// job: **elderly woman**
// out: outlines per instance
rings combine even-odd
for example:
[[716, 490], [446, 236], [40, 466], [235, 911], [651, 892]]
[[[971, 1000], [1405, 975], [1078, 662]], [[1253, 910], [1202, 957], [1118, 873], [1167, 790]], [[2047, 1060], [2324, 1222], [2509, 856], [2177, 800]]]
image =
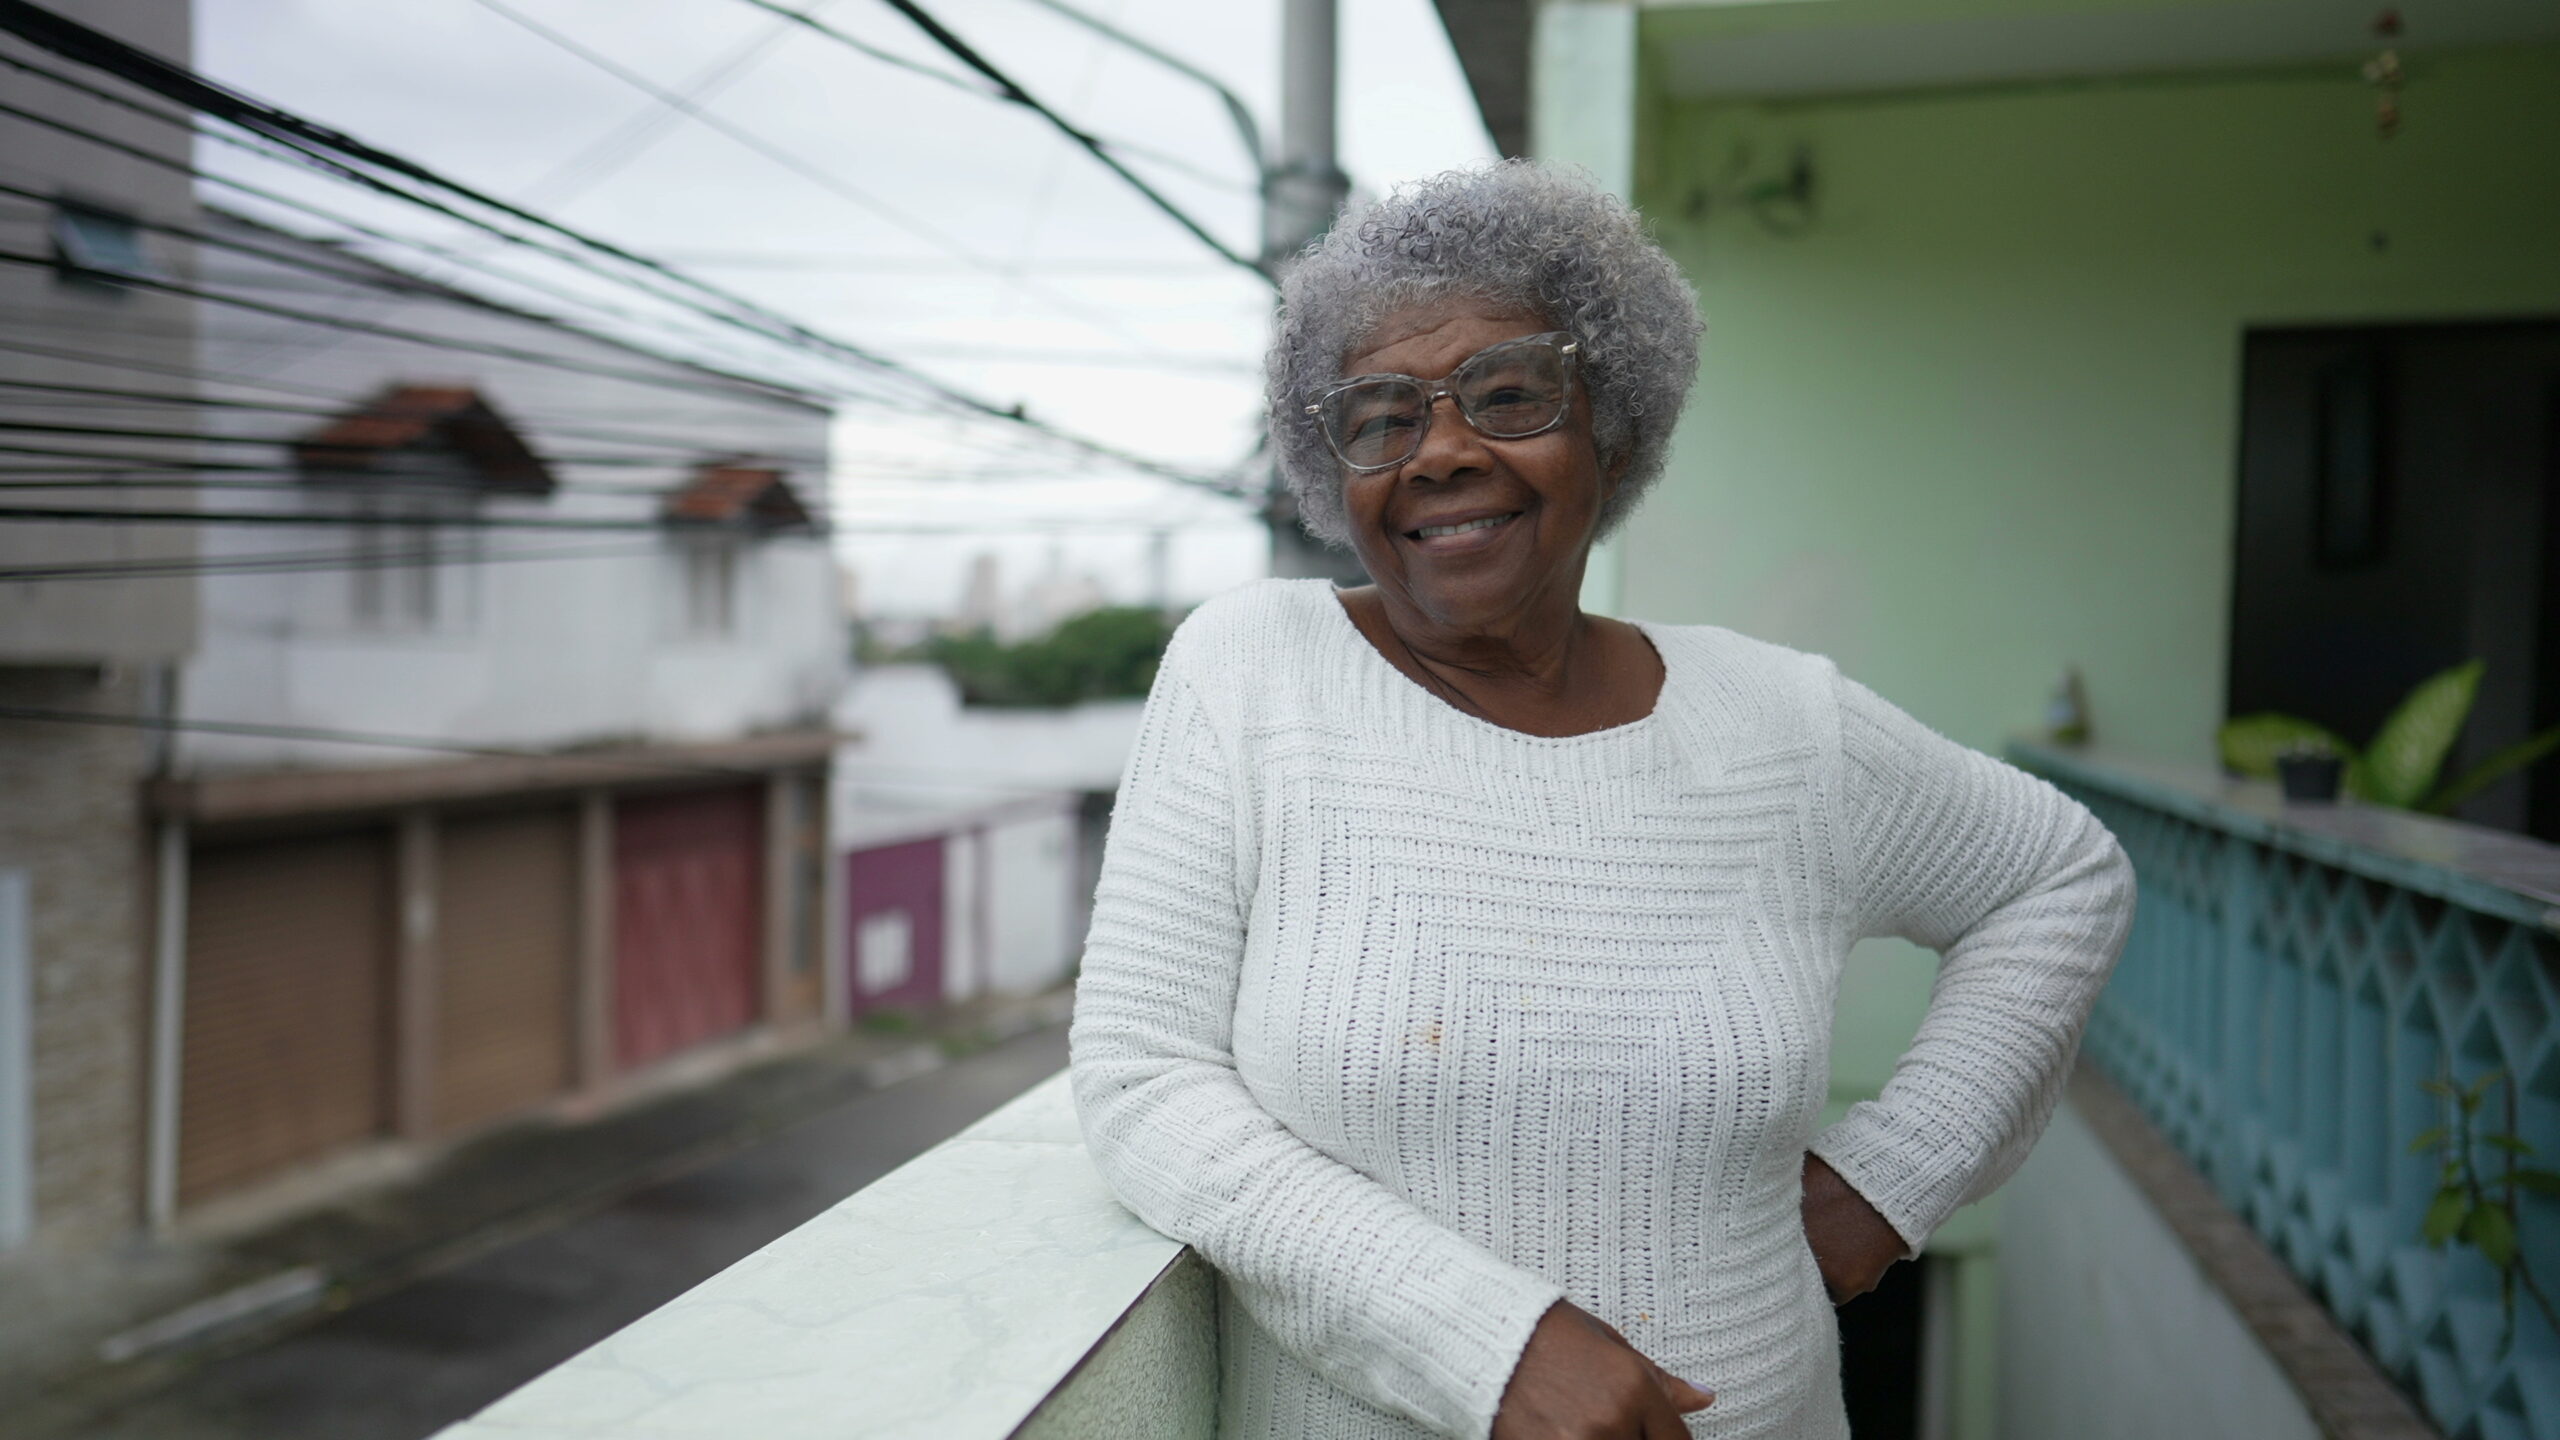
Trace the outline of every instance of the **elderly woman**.
[[[1833, 1309], [2012, 1172], [2043, 1128], [2130, 917], [2130, 868], [2104, 828], [2051, 787], [1941, 738], [1822, 660], [1711, 627], [1620, 623], [1577, 608], [1587, 557], [1657, 477], [1697, 354], [1695, 299], [1629, 208], [1574, 178], [1519, 162], [1435, 178], [1342, 223], [1291, 271], [1267, 375], [1273, 440], [1311, 530], [1356, 552], [1373, 585], [1267, 580], [1202, 606], [1172, 640], [1115, 810], [1072, 1028], [1074, 1089], [1093, 1157], [1126, 1205], [1223, 1274], [1221, 1433], [1233, 1437], [1844, 1437]], [[1925, 1023], [1882, 1094], [1821, 1131], [1835, 991], [1852, 942], [1903, 935], [1944, 954]]]

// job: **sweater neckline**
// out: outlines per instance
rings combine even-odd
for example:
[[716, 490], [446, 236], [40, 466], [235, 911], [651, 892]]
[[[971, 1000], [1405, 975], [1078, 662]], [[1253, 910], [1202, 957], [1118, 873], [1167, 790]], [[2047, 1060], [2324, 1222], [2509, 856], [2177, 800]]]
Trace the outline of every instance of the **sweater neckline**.
[[1573, 746], [1636, 736], [1650, 729], [1670, 699], [1680, 674], [1671, 654], [1651, 624], [1630, 620], [1652, 646], [1664, 667], [1664, 676], [1651, 710], [1633, 720], [1600, 729], [1561, 736], [1544, 736], [1503, 726], [1454, 705], [1394, 665], [1353, 621], [1330, 580], [1318, 576], [1295, 582], [1306, 587], [1329, 618], [1325, 623], [1334, 628], [1338, 643], [1348, 644], [1356, 653], [1355, 664], [1371, 667], [1390, 684], [1422, 702], [1426, 709], [1456, 723], [1508, 741], [1543, 747]]

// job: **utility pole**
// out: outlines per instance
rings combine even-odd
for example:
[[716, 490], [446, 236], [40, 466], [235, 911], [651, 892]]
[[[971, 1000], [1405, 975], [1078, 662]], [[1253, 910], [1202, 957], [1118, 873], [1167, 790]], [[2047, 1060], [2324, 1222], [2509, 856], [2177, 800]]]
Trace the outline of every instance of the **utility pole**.
[[[1278, 154], [1263, 174], [1263, 265], [1272, 271], [1327, 230], [1344, 204], [1349, 182], [1336, 161], [1336, 114], [1337, 0], [1282, 0], [1282, 88]], [[1286, 577], [1326, 577], [1346, 585], [1364, 583], [1367, 578], [1355, 557], [1311, 539], [1300, 527], [1295, 500], [1279, 485], [1276, 468], [1265, 514], [1272, 541], [1271, 574]]]

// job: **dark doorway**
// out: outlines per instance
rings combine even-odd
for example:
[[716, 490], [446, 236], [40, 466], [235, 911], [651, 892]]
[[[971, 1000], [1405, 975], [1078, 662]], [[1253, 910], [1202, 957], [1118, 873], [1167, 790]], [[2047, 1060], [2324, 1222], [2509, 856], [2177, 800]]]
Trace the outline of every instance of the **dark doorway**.
[[[2247, 336], [2228, 698], [2230, 714], [2280, 710], [2320, 722], [2360, 746], [2418, 680], [2474, 657], [2488, 665], [2474, 713], [2444, 772], [2446, 779], [2560, 718], [2560, 381], [2560, 321], [2268, 330]], [[2461, 818], [2560, 841], [2560, 761], [2484, 793], [2463, 808]]]
[[1842, 1383], [1850, 1433], [1857, 1440], [1915, 1440], [1919, 1432], [1926, 1270], [1931, 1261], [1892, 1265], [1874, 1290], [1845, 1304], [1838, 1312], [1842, 1351]]

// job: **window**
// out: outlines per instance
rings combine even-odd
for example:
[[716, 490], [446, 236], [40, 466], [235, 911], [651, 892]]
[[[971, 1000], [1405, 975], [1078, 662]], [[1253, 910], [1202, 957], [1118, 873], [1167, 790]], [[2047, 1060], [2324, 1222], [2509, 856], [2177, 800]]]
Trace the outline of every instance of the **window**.
[[50, 226], [56, 264], [67, 279], [114, 288], [122, 279], [155, 277], [158, 272], [144, 253], [140, 228], [133, 218], [101, 209], [64, 202], [57, 207]]
[[696, 638], [718, 638], [732, 635], [736, 628], [738, 551], [735, 541], [724, 537], [693, 538], [684, 548], [683, 628], [686, 635]]
[[356, 516], [353, 568], [350, 572], [353, 616], [358, 628], [384, 632], [415, 632], [434, 629], [440, 613], [441, 559], [433, 511], [412, 507], [390, 508], [368, 507]]

